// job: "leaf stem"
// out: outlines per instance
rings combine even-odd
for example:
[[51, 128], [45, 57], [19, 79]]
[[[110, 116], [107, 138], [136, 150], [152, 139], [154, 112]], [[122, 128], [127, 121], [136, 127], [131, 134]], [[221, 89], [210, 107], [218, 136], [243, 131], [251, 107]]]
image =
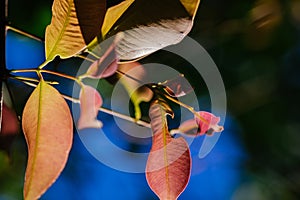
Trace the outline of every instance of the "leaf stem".
[[46, 73], [51, 74], [62, 77], [68, 79], [72, 80], [76, 82], [80, 85], [81, 85], [81, 81], [78, 78], [68, 75], [57, 72], [52, 71], [48, 70], [38, 69], [21, 69], [19, 70], [13, 70], [9, 72], [14, 73], [21, 73], [34, 72], [38, 74], [41, 73]]
[[77, 57], [91, 62], [92, 63], [96, 61], [92, 59], [82, 55], [74, 55]]
[[151, 125], [148, 123], [144, 121], [140, 120], [136, 120], [136, 119], [120, 113], [113, 111], [102, 107], [98, 109], [100, 110], [99, 111], [115, 116], [122, 119], [126, 120], [130, 122], [135, 123], [142, 126], [149, 128], [151, 128]]
[[24, 36], [28, 37], [37, 41], [43, 42], [43, 41], [42, 39], [38, 37], [33, 35], [26, 32], [13, 27], [7, 25], [6, 28], [6, 30], [11, 30]]
[[[198, 118], [205, 123], [208, 124], [208, 121], [201, 116], [200, 115], [199, 113], [194, 110], [194, 108], [179, 101], [175, 99], [168, 95], [164, 95], [166, 98], [181, 106], [185, 108], [191, 112]], [[139, 83], [143, 83], [141, 81], [133, 77], [128, 75], [125, 73], [119, 70], [116, 71], [116, 72], [129, 78]], [[164, 83], [158, 83], [158, 85], [162, 85]], [[180, 76], [184, 76], [184, 74], [180, 74]], [[166, 82], [169, 80], [165, 81]]]
[[138, 79], [135, 78], [127, 74], [126, 73], [119, 70], [116, 70], [116, 73], [120, 74], [129, 78], [134, 81], [139, 82], [137, 83], [143, 84], [143, 82]]
[[88, 49], [86, 49], [86, 52], [90, 54], [96, 58], [96, 59], [100, 59], [101, 57], [97, 55], [97, 54], [92, 51], [91, 51]]
[[179, 101], [175, 99], [168, 95], [164, 95], [167, 99], [172, 101], [172, 102], [176, 103], [181, 106], [185, 108], [191, 112], [199, 119], [204, 122], [204, 123], [209, 124], [207, 120], [201, 116], [200, 115], [199, 113], [194, 110], [194, 108]]
[[42, 69], [50, 62], [47, 60], [41, 64], [41, 65], [37, 68], [41, 70]]
[[37, 73], [38, 69], [21, 69], [19, 70], [11, 70], [10, 73], [22, 73], [33, 72]]
[[[140, 120], [136, 121], [136, 119], [126, 115], [110, 110], [106, 108], [100, 107], [98, 110], [104, 113], [109, 114], [113, 116], [115, 116], [121, 119], [123, 119], [130, 122], [135, 123], [141, 126], [148, 127], [146, 128], [151, 128], [151, 125], [147, 122]], [[80, 103], [79, 99], [77, 99], [64, 95], [62, 95], [64, 98], [74, 103], [76, 103], [80, 104]]]
[[[126, 115], [110, 110], [106, 108], [101, 107], [98, 109], [101, 113], [102, 112], [112, 115], [113, 116], [119, 117], [118, 118], [126, 120], [130, 122], [135, 123], [141, 126], [143, 126], [147, 128], [151, 128], [151, 125], [147, 122], [140, 120], [136, 121], [136, 119]], [[70, 101], [74, 103], [80, 104], [80, 100], [66, 95], [62, 95], [65, 99]], [[37, 85], [33, 83], [26, 81], [21, 81], [24, 83], [32, 87], [37, 87]]]
[[68, 79], [72, 80], [80, 84], [81, 84], [81, 81], [80, 81], [75, 77], [68, 75], [57, 72], [52, 71], [48, 70], [46, 70], [40, 69], [42, 70], [38, 70], [42, 73], [46, 73], [51, 74], [62, 77]]
[[[11, 76], [10, 78], [26, 82], [32, 82], [39, 83], [40, 81], [36, 79], [32, 78], [25, 77], [15, 76]], [[53, 85], [58, 85], [59, 83], [55, 81], [44, 81], [47, 83]]]

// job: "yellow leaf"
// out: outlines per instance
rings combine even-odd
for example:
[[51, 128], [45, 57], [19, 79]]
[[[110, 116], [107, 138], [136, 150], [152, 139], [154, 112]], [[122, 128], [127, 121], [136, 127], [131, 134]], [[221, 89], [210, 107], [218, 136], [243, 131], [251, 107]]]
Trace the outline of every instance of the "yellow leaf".
[[57, 56], [59, 56], [64, 59], [64, 58], [68, 58], [78, 53], [84, 49], [87, 44], [91, 42], [93, 38], [100, 34], [100, 28], [102, 24], [106, 7], [106, 0], [90, 0], [86, 1], [72, 0], [54, 0], [52, 8], [52, 17], [51, 24], [46, 28], [45, 43], [46, 59], [48, 62], [52, 60]]
[[122, 15], [127, 9], [134, 1], [135, 0], [125, 0], [119, 4], [108, 9], [105, 16], [102, 28], [102, 35], [105, 36], [115, 23]]
[[45, 81], [41, 81], [28, 100], [23, 111], [22, 126], [25, 136], [28, 148], [28, 159], [25, 177], [24, 190], [24, 200], [38, 199], [55, 181], [63, 169], [67, 161], [68, 155], [71, 148], [73, 135], [73, 123], [69, 108], [67, 104], [61, 95], [56, 89], [49, 85]]
[[195, 15], [200, 3], [200, 0], [180, 0], [180, 1], [183, 5], [187, 11], [193, 18], [194, 20]]

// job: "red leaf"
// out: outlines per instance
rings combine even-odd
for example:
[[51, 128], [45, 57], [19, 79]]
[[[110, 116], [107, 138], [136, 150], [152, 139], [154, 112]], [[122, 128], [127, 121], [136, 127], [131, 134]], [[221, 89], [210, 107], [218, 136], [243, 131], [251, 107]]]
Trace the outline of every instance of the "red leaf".
[[38, 199], [55, 181], [65, 166], [72, 145], [73, 131], [73, 120], [68, 106], [61, 94], [54, 88], [46, 83], [42, 80], [30, 96], [24, 108], [22, 119], [22, 126], [25, 136], [28, 148], [28, 159], [25, 178], [24, 189], [24, 200]]
[[165, 86], [165, 91], [171, 96], [176, 97], [180, 97], [184, 96], [193, 90], [193, 89], [187, 80], [188, 79], [185, 79], [183, 74], [182, 74], [177, 77], [173, 79], [169, 80], [166, 81], [161, 84], [164, 86]]
[[219, 121], [220, 121], [220, 117], [217, 117], [209, 112], [201, 111], [199, 112], [198, 112], [194, 119], [191, 119], [184, 122], [180, 125], [178, 129], [172, 130], [171, 133], [173, 136], [176, 132], [177, 133], [183, 134], [187, 136], [197, 136], [206, 134], [211, 135], [215, 132], [219, 132], [223, 131], [223, 127], [218, 125]]
[[198, 134], [202, 135], [205, 134], [212, 134], [215, 132], [219, 132], [223, 131], [223, 127], [218, 125], [219, 121], [220, 121], [220, 117], [216, 117], [216, 116], [208, 112], [202, 111], [198, 112], [198, 114], [200, 115], [195, 117], [195, 118], [198, 125], [199, 125]]
[[98, 91], [92, 87], [84, 84], [80, 93], [80, 107], [81, 111], [79, 120], [78, 121], [78, 129], [91, 128], [101, 128], [102, 126], [102, 122], [98, 120], [97, 119], [98, 111], [100, 107], [101, 107], [103, 102], [101, 97]]
[[3, 105], [2, 122], [1, 131], [1, 135], [13, 135], [18, 133], [20, 128], [19, 127], [19, 123], [16, 115], [15, 112], [8, 107], [4, 104]]
[[116, 54], [115, 49], [115, 44], [112, 44], [107, 50], [101, 58], [93, 63], [92, 64], [89, 68], [84, 76], [92, 78], [96, 78], [96, 79], [109, 77], [115, 73], [118, 67], [118, 62], [119, 60]]
[[191, 160], [189, 148], [187, 142], [182, 138], [173, 138], [169, 135], [166, 118], [166, 114], [169, 110], [165, 104], [158, 104], [156, 103], [150, 107], [150, 112], [151, 123], [153, 134], [152, 147], [148, 159], [146, 169], [146, 178], [148, 183], [150, 187], [157, 196], [162, 200], [173, 200], [177, 199], [180, 194], [184, 191], [189, 180], [191, 167]]

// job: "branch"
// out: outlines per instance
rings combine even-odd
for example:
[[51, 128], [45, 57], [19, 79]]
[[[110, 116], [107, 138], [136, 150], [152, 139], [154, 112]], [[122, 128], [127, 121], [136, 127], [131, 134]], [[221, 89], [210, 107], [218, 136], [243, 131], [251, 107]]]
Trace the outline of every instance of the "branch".
[[[142, 126], [149, 128], [151, 128], [151, 125], [147, 122], [140, 120], [136, 121], [136, 119], [126, 115], [110, 110], [106, 108], [100, 107], [98, 110], [101, 112], [109, 114], [113, 116], [115, 116], [121, 119], [123, 119], [136, 124]], [[74, 103], [80, 104], [80, 100], [66, 95], [62, 95], [65, 99], [70, 101]], [[26, 81], [22, 81], [24, 83], [32, 87], [37, 87], [37, 85], [31, 82]], [[20, 79], [17, 80], [19, 80], [21, 81]]]
[[[151, 128], [151, 125], [147, 122], [140, 120], [136, 121], [136, 119], [120, 113], [110, 110], [106, 108], [100, 107], [98, 110], [104, 113], [109, 114], [113, 116], [115, 116], [121, 119], [128, 120], [126, 121], [132, 122], [145, 127], [150, 128]], [[77, 99], [64, 95], [62, 95], [65, 99], [70, 101], [74, 103], [80, 104], [80, 103], [79, 99]]]
[[43, 39], [40, 38], [36, 36], [26, 32], [13, 27], [7, 25], [6, 28], [6, 30], [11, 30], [22, 35], [35, 40], [38, 41], [43, 42]]

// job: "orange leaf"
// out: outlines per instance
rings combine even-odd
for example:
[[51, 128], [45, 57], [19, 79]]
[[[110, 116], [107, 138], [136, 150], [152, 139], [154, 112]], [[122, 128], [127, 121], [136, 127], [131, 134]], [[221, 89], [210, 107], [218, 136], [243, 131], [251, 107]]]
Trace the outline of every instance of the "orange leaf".
[[33, 92], [27, 102], [23, 111], [22, 126], [28, 147], [28, 159], [25, 178], [24, 189], [24, 200], [38, 199], [56, 180], [63, 169], [67, 161], [68, 155], [72, 145], [73, 131], [73, 124], [71, 114], [68, 105], [57, 90], [42, 80]]
[[102, 126], [102, 122], [98, 120], [97, 119], [98, 110], [102, 105], [102, 99], [98, 91], [92, 87], [84, 84], [80, 93], [80, 107], [81, 111], [79, 120], [77, 125], [78, 129], [91, 128], [101, 128]]
[[191, 163], [190, 151], [186, 142], [183, 138], [173, 138], [169, 135], [166, 118], [165, 116], [168, 110], [166, 104], [160, 104], [156, 103], [150, 107], [150, 112], [151, 123], [153, 134], [152, 147], [148, 159], [146, 169], [146, 178], [148, 183], [150, 187], [158, 197], [162, 200], [173, 200], [177, 199], [179, 195], [183, 192], [189, 180], [190, 175]]

